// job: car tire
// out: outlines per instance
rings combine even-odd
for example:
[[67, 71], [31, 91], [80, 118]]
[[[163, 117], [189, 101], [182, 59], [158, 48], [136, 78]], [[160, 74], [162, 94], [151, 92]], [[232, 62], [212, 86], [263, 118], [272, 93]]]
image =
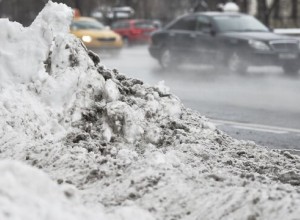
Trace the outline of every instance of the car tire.
[[296, 64], [286, 64], [282, 67], [283, 69], [285, 74], [290, 76], [294, 76], [298, 75], [299, 71], [299, 66]]
[[162, 51], [162, 52], [159, 57], [159, 62], [162, 68], [166, 70], [168, 70], [172, 69], [176, 67], [176, 64], [175, 59], [173, 53], [169, 50], [171, 49], [165, 48]]
[[228, 66], [228, 70], [230, 73], [239, 74], [243, 75], [247, 73], [248, 65], [246, 63], [237, 52], [233, 52], [235, 53], [232, 53], [228, 60], [227, 64]]

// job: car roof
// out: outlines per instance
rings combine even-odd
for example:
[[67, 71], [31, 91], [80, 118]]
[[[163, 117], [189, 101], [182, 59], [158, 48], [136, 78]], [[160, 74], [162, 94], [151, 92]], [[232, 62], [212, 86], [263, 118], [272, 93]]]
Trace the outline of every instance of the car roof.
[[196, 12], [192, 14], [199, 15], [204, 15], [212, 17], [219, 16], [223, 16], [225, 15], [232, 16], [236, 15], [234, 16], [247, 16], [249, 15], [237, 12], [224, 12], [212, 11], [209, 11], [205, 12]]
[[195, 12], [182, 15], [178, 17], [174, 20], [165, 26], [164, 28], [167, 28], [173, 24], [180, 19], [189, 16], [198, 15], [202, 15], [210, 17], [226, 16], [249, 16], [249, 15], [237, 12], [227, 12], [211, 11], [207, 11], [203, 12]]

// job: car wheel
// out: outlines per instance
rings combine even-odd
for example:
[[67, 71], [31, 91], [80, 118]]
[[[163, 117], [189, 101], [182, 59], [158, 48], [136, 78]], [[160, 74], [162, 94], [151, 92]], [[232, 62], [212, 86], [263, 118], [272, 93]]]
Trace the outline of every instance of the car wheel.
[[292, 76], [294, 76], [298, 75], [299, 71], [299, 66], [296, 64], [285, 64], [283, 67], [285, 74]]
[[167, 48], [164, 48], [159, 58], [159, 62], [160, 64], [163, 69], [170, 69], [175, 67], [174, 57], [171, 51]]
[[228, 62], [228, 71], [229, 69], [230, 73], [239, 74], [245, 74], [247, 71], [248, 66], [247, 65], [243, 59], [242, 59], [238, 53], [235, 52], [229, 57]]

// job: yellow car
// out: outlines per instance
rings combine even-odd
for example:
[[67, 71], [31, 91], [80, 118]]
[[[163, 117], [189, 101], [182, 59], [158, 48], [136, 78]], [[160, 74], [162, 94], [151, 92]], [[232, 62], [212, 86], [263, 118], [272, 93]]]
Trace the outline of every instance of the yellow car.
[[94, 18], [84, 17], [76, 17], [72, 22], [70, 28], [70, 32], [76, 36], [81, 39], [88, 49], [92, 50], [97, 53], [100, 52], [107, 52], [113, 54], [118, 54], [123, 46], [122, 37], [118, 34], [106, 27], [101, 23]]

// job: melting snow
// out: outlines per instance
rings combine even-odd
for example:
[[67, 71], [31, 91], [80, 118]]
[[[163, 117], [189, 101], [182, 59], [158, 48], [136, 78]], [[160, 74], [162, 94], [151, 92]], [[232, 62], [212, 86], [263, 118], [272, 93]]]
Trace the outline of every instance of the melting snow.
[[161, 83], [156, 86], [145, 85], [142, 81], [121, 75], [117, 70], [106, 69], [95, 54], [86, 50], [80, 41], [67, 32], [73, 13], [65, 5], [49, 2], [30, 27], [24, 28], [19, 24], [0, 18], [0, 64], [1, 68], [0, 77], [0, 219], [56, 220], [61, 219], [159, 219], [163, 220], [180, 219], [300, 219], [300, 158], [283, 151], [265, 149], [250, 142], [235, 140], [219, 130], [205, 118], [198, 113], [184, 107], [176, 97]]

